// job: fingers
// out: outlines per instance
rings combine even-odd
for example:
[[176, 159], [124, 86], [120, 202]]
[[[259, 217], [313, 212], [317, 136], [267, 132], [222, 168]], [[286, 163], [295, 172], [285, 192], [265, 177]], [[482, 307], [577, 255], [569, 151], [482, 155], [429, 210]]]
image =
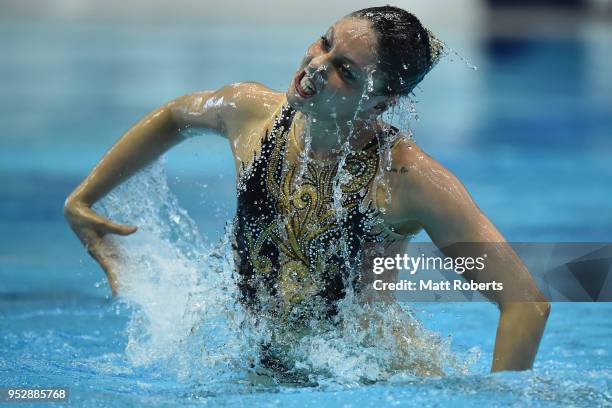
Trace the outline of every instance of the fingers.
[[104, 271], [106, 273], [108, 282], [111, 289], [111, 292], [113, 297], [117, 296], [117, 292], [118, 284], [117, 276], [114, 270], [109, 264], [107, 261], [103, 260], [102, 259], [99, 263]]
[[116, 269], [120, 258], [115, 247], [109, 241], [102, 239], [98, 239], [96, 243], [88, 246], [88, 252], [103, 269], [107, 277], [113, 296], [117, 296], [118, 286], [119, 286], [117, 276]]
[[118, 284], [117, 277], [115, 273], [111, 267], [104, 262], [101, 262], [101, 265], [107, 276], [107, 277], [111, 291], [112, 296], [115, 297], [117, 296], [117, 292]]
[[108, 223], [104, 225], [108, 232], [109, 232], [120, 235], [125, 236], [132, 234], [137, 231], [137, 227], [135, 226], [115, 223], [111, 221], [108, 221]]
[[113, 296], [117, 296], [117, 286], [118, 288], [117, 276], [114, 270], [110, 264], [100, 253], [95, 250], [90, 249], [88, 252], [96, 261], [100, 265], [104, 271], [107, 277], [108, 282]]
[[89, 207], [84, 205], [70, 207], [70, 211], [66, 211], [67, 217], [71, 227], [77, 236], [84, 245], [89, 253], [103, 269], [107, 277], [113, 296], [117, 295], [118, 287], [117, 272], [117, 267], [121, 264], [120, 253], [111, 240], [104, 238], [105, 235], [110, 233], [124, 236], [132, 234], [138, 230], [136, 226], [121, 224], [113, 222], [98, 214]]
[[94, 226], [94, 227], [99, 234], [102, 235], [109, 233], [125, 236], [132, 234], [137, 231], [137, 227], [132, 225], [122, 224], [116, 223], [107, 219], [88, 208], [84, 214], [87, 218]]

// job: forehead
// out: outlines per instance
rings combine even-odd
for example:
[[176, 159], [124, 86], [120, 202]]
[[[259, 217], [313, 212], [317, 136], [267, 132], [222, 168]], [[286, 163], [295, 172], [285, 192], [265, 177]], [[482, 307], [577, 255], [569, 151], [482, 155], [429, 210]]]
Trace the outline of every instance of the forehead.
[[345, 17], [331, 26], [330, 29], [333, 33], [333, 39], [337, 50], [358, 64], [363, 68], [369, 66], [375, 67], [377, 62], [377, 39], [376, 34], [371, 25], [367, 20], [359, 18], [349, 17]]

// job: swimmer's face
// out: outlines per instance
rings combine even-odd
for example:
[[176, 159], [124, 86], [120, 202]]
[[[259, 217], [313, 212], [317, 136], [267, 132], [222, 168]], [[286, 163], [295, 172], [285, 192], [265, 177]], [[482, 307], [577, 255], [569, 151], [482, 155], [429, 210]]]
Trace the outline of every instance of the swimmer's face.
[[388, 96], [374, 95], [373, 91], [380, 88], [381, 75], [377, 67], [377, 38], [375, 32], [367, 20], [351, 17], [345, 17], [331, 26], [323, 36], [310, 45], [287, 91], [287, 100], [292, 107], [312, 117], [322, 120], [332, 119], [345, 122], [354, 118], [367, 118], [380, 113], [375, 107], [380, 106], [381, 102], [388, 102]]

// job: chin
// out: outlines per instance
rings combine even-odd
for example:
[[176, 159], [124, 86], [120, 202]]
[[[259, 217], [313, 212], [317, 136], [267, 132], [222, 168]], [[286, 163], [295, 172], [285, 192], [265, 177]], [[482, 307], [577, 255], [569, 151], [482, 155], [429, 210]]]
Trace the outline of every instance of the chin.
[[297, 109], [299, 106], [299, 100], [291, 89], [288, 89], [285, 94], [287, 102], [292, 108]]
[[311, 101], [307, 101], [302, 98], [298, 95], [294, 94], [296, 93], [290, 89], [286, 93], [286, 100], [290, 107], [305, 114], [312, 113], [314, 106], [310, 106]]

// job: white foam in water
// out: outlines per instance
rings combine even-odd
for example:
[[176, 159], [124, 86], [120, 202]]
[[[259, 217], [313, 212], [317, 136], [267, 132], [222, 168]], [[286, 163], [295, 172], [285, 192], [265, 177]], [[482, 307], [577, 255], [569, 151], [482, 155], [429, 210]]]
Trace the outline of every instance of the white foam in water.
[[231, 365], [234, 359], [240, 359], [243, 346], [238, 333], [241, 316], [233, 310], [234, 288], [231, 273], [229, 245], [225, 240], [214, 246], [206, 245], [194, 222], [180, 206], [167, 184], [163, 163], [158, 162], [132, 178], [110, 194], [100, 204], [100, 211], [116, 221], [137, 225], [140, 229], [130, 237], [112, 237], [121, 249], [121, 265], [117, 266], [120, 298], [134, 309], [127, 329], [128, 343], [126, 353], [134, 366], [164, 363], [184, 379], [192, 377], [194, 373]]
[[[181, 208], [167, 184], [163, 161], [159, 161], [129, 180], [102, 200], [95, 208], [115, 221], [137, 225], [139, 231], [128, 237], [111, 237], [120, 249], [120, 262], [117, 266], [120, 298], [131, 306], [132, 314], [126, 332], [128, 338], [127, 357], [134, 366], [153, 367], [160, 372], [175, 373], [179, 380], [189, 382], [205, 382], [207, 387], [225, 387], [243, 377], [257, 358], [258, 345], [270, 335], [264, 326], [254, 327], [237, 300], [237, 290], [233, 277], [234, 267], [228, 230], [224, 239], [216, 245], [207, 244], [187, 212]], [[318, 384], [334, 383], [347, 384], [385, 380], [399, 376], [443, 375], [450, 372], [465, 372], [467, 361], [460, 361], [450, 350], [450, 341], [426, 330], [408, 313], [399, 307], [380, 303], [360, 305], [351, 291], [339, 307], [340, 324], [295, 339], [287, 352], [289, 360], [295, 362], [295, 368]]]

